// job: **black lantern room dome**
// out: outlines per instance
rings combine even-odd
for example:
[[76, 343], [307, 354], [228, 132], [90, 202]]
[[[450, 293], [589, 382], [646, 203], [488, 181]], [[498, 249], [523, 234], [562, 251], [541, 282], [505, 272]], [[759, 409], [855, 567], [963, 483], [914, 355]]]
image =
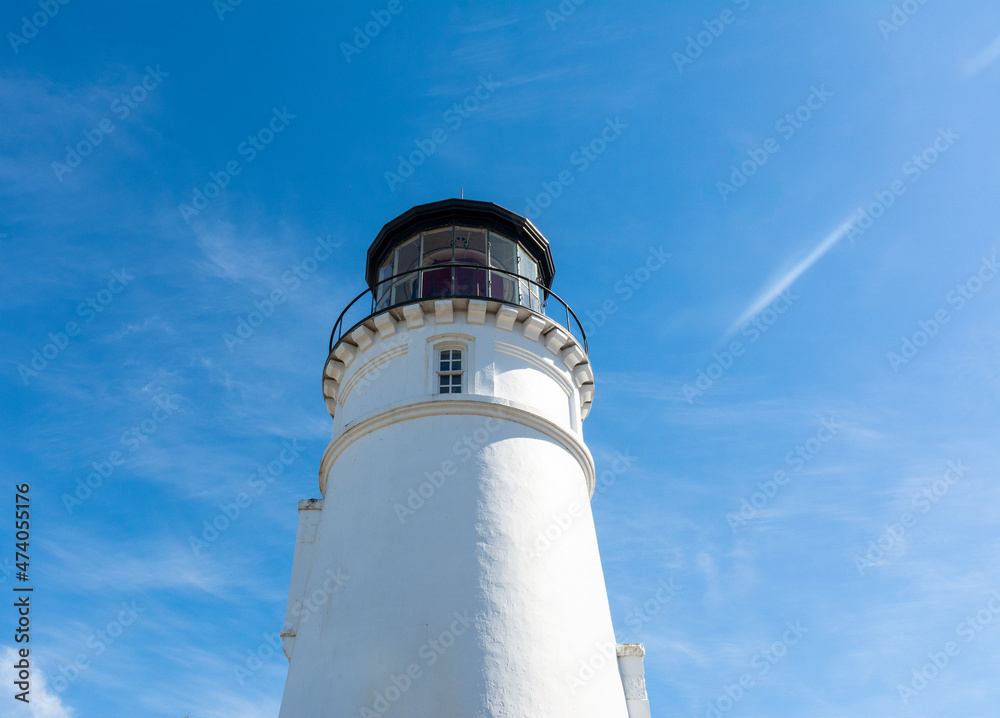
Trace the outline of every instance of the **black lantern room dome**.
[[460, 297], [491, 299], [540, 311], [552, 282], [555, 269], [548, 243], [529, 220], [493, 203], [461, 199], [451, 199], [414, 207], [385, 225], [369, 248], [367, 257], [366, 280], [375, 298], [375, 309], [379, 310], [422, 299]]

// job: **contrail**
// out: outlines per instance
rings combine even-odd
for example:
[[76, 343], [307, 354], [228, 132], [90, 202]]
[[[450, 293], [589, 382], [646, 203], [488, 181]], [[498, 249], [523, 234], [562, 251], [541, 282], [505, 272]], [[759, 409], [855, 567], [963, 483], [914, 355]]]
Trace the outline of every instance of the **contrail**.
[[739, 317], [730, 327], [726, 335], [728, 337], [754, 317], [790, 286], [806, 271], [839, 241], [845, 236], [852, 224], [853, 217], [844, 221], [826, 237], [801, 261], [760, 295]]
[[1000, 36], [998, 36], [991, 44], [975, 57], [966, 62], [965, 73], [967, 78], [971, 77], [990, 65], [1000, 57]]

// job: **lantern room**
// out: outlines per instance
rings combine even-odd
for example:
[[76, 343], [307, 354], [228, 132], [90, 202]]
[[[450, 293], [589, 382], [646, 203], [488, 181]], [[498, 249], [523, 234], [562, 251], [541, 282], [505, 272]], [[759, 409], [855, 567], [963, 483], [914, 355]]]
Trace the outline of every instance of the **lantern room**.
[[479, 298], [519, 305], [541, 313], [555, 271], [547, 241], [528, 220], [492, 203], [453, 199], [415, 207], [384, 226], [368, 251], [366, 278], [374, 297], [375, 311], [424, 299], [447, 298]]

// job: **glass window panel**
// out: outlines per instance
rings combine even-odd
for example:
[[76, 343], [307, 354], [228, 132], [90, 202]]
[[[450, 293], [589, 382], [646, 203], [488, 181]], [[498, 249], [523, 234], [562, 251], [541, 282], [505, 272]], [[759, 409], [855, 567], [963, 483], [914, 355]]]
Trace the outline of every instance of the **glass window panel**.
[[455, 249], [454, 258], [456, 262], [470, 264], [486, 264], [487, 250], [487, 230], [457, 227], [455, 231], [454, 243]]
[[[398, 246], [395, 252], [394, 275], [400, 275], [418, 268], [420, 253], [420, 235], [418, 234]], [[411, 274], [406, 274], [393, 282], [393, 304], [399, 304], [411, 301], [418, 298], [417, 288], [419, 284], [419, 272]]]
[[542, 312], [538, 285], [533, 283], [537, 281], [538, 275], [537, 264], [519, 244], [517, 248], [518, 260], [518, 274], [531, 282], [519, 280], [521, 296], [519, 304], [538, 312]]
[[518, 284], [517, 280], [512, 277], [493, 272], [490, 277], [490, 297], [499, 301], [511, 303], [519, 303]]
[[393, 304], [399, 304], [412, 301], [419, 298], [418, 290], [420, 278], [418, 272], [400, 277], [393, 282]]
[[391, 256], [385, 260], [379, 271], [378, 276], [379, 281], [389, 278], [392, 274], [392, 258]]
[[423, 233], [423, 267], [452, 261], [453, 233], [454, 227], [449, 227]]
[[396, 251], [395, 274], [401, 274], [408, 271], [416, 269], [419, 265], [420, 249], [420, 235], [417, 235], [398, 246]]
[[383, 264], [378, 273], [378, 282], [375, 289], [376, 303], [376, 309], [383, 309], [390, 305], [391, 296], [390, 291], [391, 287], [389, 282], [385, 281], [392, 275], [392, 262], [390, 256]]
[[531, 309], [536, 312], [543, 313], [541, 303], [539, 289], [537, 285], [532, 285], [522, 279], [517, 281], [520, 286], [521, 296], [520, 304]]
[[518, 274], [532, 281], [537, 281], [538, 276], [537, 265], [528, 253], [518, 244], [517, 250], [518, 256]]
[[452, 267], [437, 269], [425, 269], [422, 273], [422, 287], [420, 295], [421, 298], [433, 298], [453, 296], [452, 285]]
[[[517, 263], [516, 246], [514, 242], [498, 234], [491, 232], [489, 236], [489, 260], [490, 266], [515, 274], [517, 273]], [[491, 273], [490, 280], [490, 296], [494, 299], [511, 303], [518, 303], [519, 299], [518, 286], [514, 277], [498, 273]]]
[[517, 245], [517, 273], [526, 279], [530, 278], [531, 282], [527, 282], [522, 279], [517, 282], [521, 287], [521, 305], [540, 313], [542, 309], [538, 294], [538, 286], [532, 283], [538, 281], [538, 266], [522, 246]]
[[490, 232], [490, 266], [513, 273], [517, 273], [516, 254], [515, 243], [510, 240], [495, 233]]
[[461, 393], [461, 374], [443, 374], [439, 376], [439, 393]]
[[457, 267], [455, 269], [455, 277], [454, 292], [455, 296], [467, 296], [484, 297], [488, 296], [488, 290], [487, 283], [488, 279], [486, 270]]

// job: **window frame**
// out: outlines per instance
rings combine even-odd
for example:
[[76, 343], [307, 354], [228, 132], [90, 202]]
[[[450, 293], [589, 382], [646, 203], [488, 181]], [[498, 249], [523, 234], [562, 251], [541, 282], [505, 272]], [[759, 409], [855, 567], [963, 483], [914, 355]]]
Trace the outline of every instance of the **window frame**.
[[[428, 365], [427, 380], [427, 392], [439, 398], [455, 397], [462, 399], [462, 395], [474, 393], [474, 337], [465, 334], [450, 333], [440, 334], [427, 339], [427, 359]], [[442, 372], [440, 368], [443, 351], [461, 351], [461, 371], [450, 371]], [[460, 376], [459, 392], [440, 393], [440, 377], [444, 374]]]
[[[463, 394], [466, 354], [463, 348], [455, 347], [445, 347], [436, 350], [437, 362], [438, 394]], [[450, 381], [441, 382], [446, 376]], [[454, 368], [457, 361], [458, 369]], [[443, 368], [447, 363], [448, 369]], [[448, 387], [448, 391], [443, 390]], [[454, 381], [457, 377], [458, 381]]]

